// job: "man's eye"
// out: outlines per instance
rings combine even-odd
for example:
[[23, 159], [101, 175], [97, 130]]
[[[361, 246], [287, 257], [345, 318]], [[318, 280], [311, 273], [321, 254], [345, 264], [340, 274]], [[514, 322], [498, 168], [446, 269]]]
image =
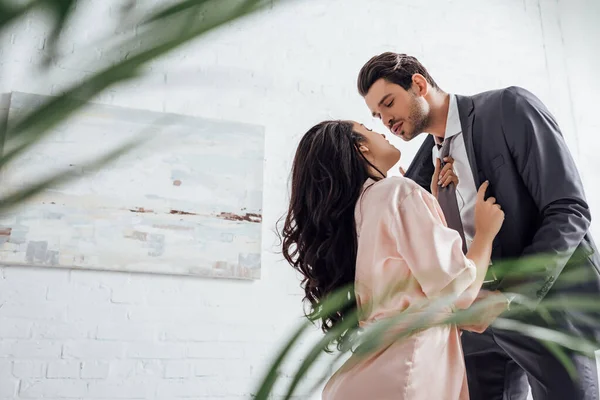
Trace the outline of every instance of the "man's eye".
[[385, 105], [385, 106], [389, 108], [390, 107], [393, 105], [394, 101], [392, 99], [392, 101]]

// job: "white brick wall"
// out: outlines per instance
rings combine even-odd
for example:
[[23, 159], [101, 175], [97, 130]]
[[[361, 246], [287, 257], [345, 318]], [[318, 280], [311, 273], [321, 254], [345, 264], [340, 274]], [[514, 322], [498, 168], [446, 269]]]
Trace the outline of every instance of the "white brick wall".
[[561, 79], [568, 84], [571, 97], [572, 117], [575, 135], [579, 150], [579, 159], [582, 175], [587, 192], [588, 200], [594, 207], [595, 222], [592, 228], [597, 242], [600, 241], [600, 191], [598, 187], [597, 168], [597, 161], [600, 154], [600, 141], [596, 139], [600, 129], [600, 120], [597, 115], [597, 97], [600, 92], [600, 54], [597, 50], [597, 40], [600, 36], [600, 27], [597, 22], [600, 18], [600, 2], [593, 0], [560, 0], [557, 7], [561, 16], [560, 21], [563, 35], [561, 39], [566, 43], [563, 61], [568, 74]]
[[[219, 31], [152, 64], [145, 78], [108, 90], [98, 100], [112, 104], [257, 123], [266, 126], [263, 278], [255, 283], [134, 274], [6, 267], [0, 269], [0, 399], [175, 399], [180, 398], [235, 399], [248, 398], [267, 361], [301, 315], [298, 280], [275, 252], [274, 224], [285, 209], [287, 177], [296, 139], [312, 124], [326, 118], [355, 118], [382, 130], [370, 117], [355, 89], [356, 72], [371, 55], [388, 50], [404, 51], [418, 56], [445, 90], [466, 94], [509, 85], [522, 85], [540, 96], [557, 115], [584, 174], [594, 210], [600, 209], [598, 188], [592, 186], [593, 172], [589, 143], [597, 139], [596, 109], [587, 100], [600, 89], [589, 90], [585, 74], [599, 68], [581, 68], [590, 61], [593, 35], [581, 36], [574, 21], [588, 10], [584, 0], [575, 8], [548, 0], [422, 1], [298, 0]], [[47, 29], [34, 17], [25, 26], [17, 26], [0, 41], [0, 94], [13, 90], [52, 94], [70, 80], [86, 76], [74, 60], [60, 62], [50, 79], [40, 77], [32, 66], [42, 52]], [[102, 60], [102, 49], [89, 44], [103, 32], [112, 32], [116, 23], [93, 23], [91, 18], [107, 18], [116, 0], [87, 0], [78, 12], [81, 17], [61, 46], [76, 57], [92, 56]], [[401, 144], [405, 167], [420, 143]], [[570, 47], [576, 41], [589, 44], [589, 52], [582, 45]], [[565, 70], [574, 75], [570, 81], [564, 79]], [[572, 11], [561, 25], [565, 9]]]

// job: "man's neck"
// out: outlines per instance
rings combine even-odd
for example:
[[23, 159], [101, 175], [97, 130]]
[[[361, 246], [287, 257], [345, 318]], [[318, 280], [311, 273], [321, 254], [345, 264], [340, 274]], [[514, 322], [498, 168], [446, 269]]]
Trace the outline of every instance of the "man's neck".
[[450, 99], [450, 95], [440, 90], [432, 92], [429, 99], [428, 99], [430, 107], [430, 123], [425, 131], [442, 140], [444, 140], [449, 109]]

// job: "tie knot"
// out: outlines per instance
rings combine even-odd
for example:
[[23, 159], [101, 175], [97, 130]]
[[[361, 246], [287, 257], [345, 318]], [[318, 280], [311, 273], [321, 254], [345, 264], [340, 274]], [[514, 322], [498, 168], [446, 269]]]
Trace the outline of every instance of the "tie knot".
[[446, 157], [449, 155], [450, 151], [450, 143], [451, 143], [454, 136], [450, 136], [452, 137], [447, 138], [440, 144], [438, 144], [438, 150], [440, 151], [442, 158]]

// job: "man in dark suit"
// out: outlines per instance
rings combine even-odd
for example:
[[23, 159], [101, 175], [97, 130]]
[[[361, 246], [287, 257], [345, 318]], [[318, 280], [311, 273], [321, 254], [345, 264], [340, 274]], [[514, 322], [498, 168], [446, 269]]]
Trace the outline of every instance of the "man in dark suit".
[[[397, 136], [408, 142], [425, 131], [429, 134], [405, 174], [429, 191], [437, 157], [451, 162], [460, 182], [446, 192], [447, 202], [437, 195], [449, 225], [460, 232], [467, 250], [474, 235], [474, 207], [477, 188], [489, 179], [488, 195], [495, 197], [505, 213], [505, 221], [493, 247], [492, 260], [482, 292], [497, 291], [505, 294], [507, 309], [516, 295], [536, 305], [544, 298], [572, 293], [596, 296], [600, 294], [600, 261], [589, 231], [591, 216], [579, 175], [556, 121], [539, 99], [525, 89], [513, 87], [467, 96], [449, 94], [440, 89], [423, 65], [415, 57], [394, 53], [384, 53], [369, 60], [359, 72], [358, 89], [374, 116], [380, 119]], [[476, 332], [464, 331], [462, 337], [471, 400], [526, 400], [529, 383], [535, 400], [598, 400], [598, 383], [595, 360], [570, 352], [566, 353], [577, 369], [578, 379], [572, 380], [564, 366], [546, 346], [522, 334], [489, 326], [500, 312], [484, 318]], [[543, 273], [515, 279], [494, 273], [494, 266], [503, 260], [517, 259], [537, 254], [549, 254], [553, 256], [543, 267]], [[597, 324], [584, 323], [581, 315], [572, 310], [563, 310], [552, 315], [554, 323], [570, 334], [598, 339]], [[575, 266], [588, 272], [587, 280], [574, 284], [562, 277]], [[548, 323], [543, 319], [535, 320], [533, 312], [527, 322]]]

